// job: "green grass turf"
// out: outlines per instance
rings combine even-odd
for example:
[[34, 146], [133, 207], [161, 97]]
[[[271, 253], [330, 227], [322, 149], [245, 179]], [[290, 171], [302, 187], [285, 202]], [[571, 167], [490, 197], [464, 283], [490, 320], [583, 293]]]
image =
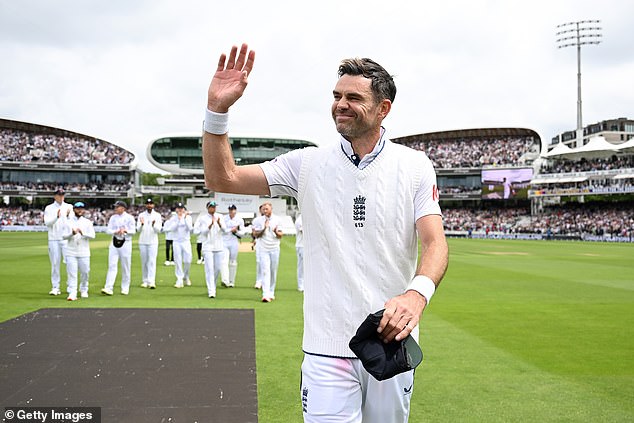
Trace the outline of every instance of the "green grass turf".
[[[426, 357], [417, 371], [410, 422], [622, 422], [634, 420], [634, 245], [565, 242], [450, 239], [450, 269], [423, 320], [421, 343]], [[240, 254], [237, 287], [232, 289], [218, 288], [218, 299], [208, 300], [204, 285], [203, 266], [192, 264], [192, 288], [174, 289], [173, 267], [163, 267], [163, 245], [159, 251], [158, 290], [140, 289], [140, 262], [136, 246], [133, 255], [133, 282], [129, 297], [118, 295], [119, 279], [112, 298], [98, 295], [105, 279], [108, 238], [101, 234], [92, 244], [91, 297], [73, 303], [46, 294], [50, 288], [46, 237], [45, 233], [0, 233], [0, 322], [43, 307], [255, 308], [259, 422], [302, 422], [299, 395], [299, 367], [301, 362], [302, 294], [296, 291], [294, 237], [284, 237], [275, 303], [261, 304], [258, 291], [252, 288], [254, 280], [254, 253]]]

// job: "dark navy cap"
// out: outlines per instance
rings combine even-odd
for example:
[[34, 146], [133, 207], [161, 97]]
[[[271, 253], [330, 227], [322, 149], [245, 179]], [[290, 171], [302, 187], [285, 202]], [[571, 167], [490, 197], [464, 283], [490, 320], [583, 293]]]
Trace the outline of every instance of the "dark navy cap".
[[420, 364], [423, 358], [423, 353], [416, 341], [409, 334], [404, 340], [385, 343], [379, 337], [377, 331], [384, 309], [369, 315], [359, 327], [355, 335], [349, 343], [350, 348], [361, 361], [365, 369], [377, 380], [385, 380], [404, 372], [413, 369]]

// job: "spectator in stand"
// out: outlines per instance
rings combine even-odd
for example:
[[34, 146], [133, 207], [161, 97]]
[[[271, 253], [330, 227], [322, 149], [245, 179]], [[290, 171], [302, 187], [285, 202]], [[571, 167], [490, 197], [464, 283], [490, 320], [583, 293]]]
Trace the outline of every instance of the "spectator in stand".
[[52, 288], [49, 294], [56, 296], [61, 294], [60, 284], [61, 276], [61, 262], [65, 260], [65, 252], [67, 241], [63, 236], [64, 234], [65, 220], [69, 217], [72, 212], [72, 206], [64, 201], [65, 195], [65, 189], [59, 188], [54, 191], [54, 202], [46, 207], [44, 211], [44, 223], [47, 227], [48, 231], [48, 249], [51, 266], [51, 282]]

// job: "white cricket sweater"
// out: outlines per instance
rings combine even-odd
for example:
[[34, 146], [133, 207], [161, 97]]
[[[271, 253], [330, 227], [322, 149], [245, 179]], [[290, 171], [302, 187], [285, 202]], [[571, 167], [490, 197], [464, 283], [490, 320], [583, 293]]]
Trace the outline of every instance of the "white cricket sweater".
[[[68, 243], [66, 249], [66, 256], [73, 257], [91, 257], [90, 248], [89, 244], [90, 240], [95, 239], [95, 230], [92, 222], [83, 216], [78, 218], [74, 214], [65, 221], [65, 233], [64, 238], [68, 240]], [[72, 233], [73, 229], [80, 229], [81, 233], [74, 234]]]
[[[217, 220], [223, 221], [223, 215], [216, 213], [213, 215], [207, 213], [199, 215], [194, 226], [193, 232], [195, 235], [199, 235], [202, 242], [202, 252], [207, 252], [222, 251], [224, 246], [223, 241], [223, 234], [222, 227], [218, 224]], [[211, 228], [208, 227], [212, 224]]]
[[153, 210], [150, 213], [146, 210], [139, 214], [137, 221], [137, 232], [139, 233], [138, 244], [142, 245], [158, 245], [159, 243], [158, 235], [161, 231], [163, 222], [162, 217], [159, 213]]
[[343, 154], [338, 144], [307, 151], [303, 158], [298, 183], [298, 202], [303, 216], [305, 281], [303, 350], [308, 353], [338, 357], [355, 358], [348, 345], [357, 328], [368, 314], [383, 309], [385, 301], [404, 292], [415, 273], [418, 251], [415, 217], [414, 197], [421, 183], [429, 184], [430, 193], [436, 181], [433, 166], [425, 154], [388, 141], [380, 155], [364, 169], [359, 169]]

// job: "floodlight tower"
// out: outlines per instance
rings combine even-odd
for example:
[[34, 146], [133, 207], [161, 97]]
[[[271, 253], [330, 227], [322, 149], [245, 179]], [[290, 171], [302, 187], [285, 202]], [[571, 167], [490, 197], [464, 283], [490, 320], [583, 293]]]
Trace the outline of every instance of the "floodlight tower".
[[558, 25], [557, 40], [556, 40], [558, 48], [573, 47], [577, 47], [577, 117], [576, 140], [576, 147], [583, 147], [582, 101], [581, 98], [581, 45], [600, 44], [602, 35], [600, 32], [602, 28], [598, 26], [601, 20], [581, 20], [583, 21], [570, 22]]

